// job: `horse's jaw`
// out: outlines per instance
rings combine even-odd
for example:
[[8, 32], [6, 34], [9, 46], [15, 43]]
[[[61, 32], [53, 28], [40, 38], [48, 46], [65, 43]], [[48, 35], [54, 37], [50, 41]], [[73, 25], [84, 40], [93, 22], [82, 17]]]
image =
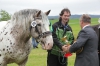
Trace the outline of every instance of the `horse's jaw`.
[[47, 37], [45, 40], [44, 38], [45, 42], [44, 44], [41, 44], [43, 49], [46, 50], [51, 50], [53, 46], [53, 41], [52, 36]]

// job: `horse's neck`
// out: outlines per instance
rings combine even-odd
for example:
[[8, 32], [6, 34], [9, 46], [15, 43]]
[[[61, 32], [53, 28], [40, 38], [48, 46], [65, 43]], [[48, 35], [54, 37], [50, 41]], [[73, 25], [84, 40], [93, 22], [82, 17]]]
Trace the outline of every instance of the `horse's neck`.
[[23, 26], [15, 25], [16, 26], [12, 26], [11, 31], [11, 33], [15, 39], [16, 40], [21, 42], [25, 41], [23, 42], [27, 42], [30, 38], [30, 33], [28, 28], [24, 29], [24, 27]]

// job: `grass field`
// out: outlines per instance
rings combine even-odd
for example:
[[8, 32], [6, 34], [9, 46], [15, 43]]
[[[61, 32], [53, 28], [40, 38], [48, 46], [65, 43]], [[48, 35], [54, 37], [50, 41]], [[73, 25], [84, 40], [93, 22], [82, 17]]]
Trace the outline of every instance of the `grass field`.
[[[39, 44], [39, 48], [37, 49], [32, 49], [31, 53], [30, 53], [28, 61], [26, 65], [27, 66], [48, 66], [46, 65], [47, 55], [47, 51], [46, 50], [42, 50], [41, 46]], [[73, 29], [73, 33], [75, 37], [76, 38], [80, 29], [79, 22], [79, 20], [77, 19], [71, 19], [69, 23], [69, 24], [72, 28]], [[72, 56], [68, 58], [68, 66], [74, 66], [75, 54], [72, 55]], [[94, 25], [98, 24], [98, 18], [93, 18], [92, 20], [92, 24], [90, 25]], [[8, 66], [17, 66], [17, 64], [8, 64]], [[52, 24], [58, 20], [51, 20]]]
[[[30, 53], [28, 61], [26, 65], [27, 66], [48, 66], [46, 65], [47, 55], [47, 51], [46, 50], [42, 50], [41, 46], [39, 44], [39, 48], [37, 49], [32, 49], [31, 53]], [[68, 66], [73, 66], [75, 57], [75, 54], [73, 54], [70, 58], [69, 56], [68, 62]], [[8, 64], [8, 66], [16, 66], [18, 65], [14, 63], [12, 64]]]

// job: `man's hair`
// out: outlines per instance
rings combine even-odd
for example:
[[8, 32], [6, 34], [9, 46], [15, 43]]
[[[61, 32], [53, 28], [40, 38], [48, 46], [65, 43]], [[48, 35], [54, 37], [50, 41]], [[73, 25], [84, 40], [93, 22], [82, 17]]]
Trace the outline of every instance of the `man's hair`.
[[[70, 17], [71, 15], [71, 13], [69, 9], [67, 8], [63, 8], [65, 9], [62, 9], [59, 15], [61, 16], [65, 13], [64, 12], [70, 13]], [[59, 22], [60, 21], [63, 19], [59, 18]]]
[[91, 23], [91, 17], [87, 14], [83, 14], [80, 19], [82, 21], [86, 23]]
[[71, 15], [71, 14], [70, 10], [67, 8], [63, 8], [65, 9], [62, 9], [59, 15], [61, 16], [65, 13], [63, 12], [67, 12], [70, 13], [70, 17]]

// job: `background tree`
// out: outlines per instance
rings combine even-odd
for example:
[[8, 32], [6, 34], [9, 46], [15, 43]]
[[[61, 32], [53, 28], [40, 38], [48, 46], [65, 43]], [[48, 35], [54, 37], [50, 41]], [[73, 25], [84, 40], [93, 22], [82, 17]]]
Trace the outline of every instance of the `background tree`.
[[0, 10], [0, 21], [6, 21], [10, 19], [11, 17], [11, 15], [9, 13], [4, 10]]

